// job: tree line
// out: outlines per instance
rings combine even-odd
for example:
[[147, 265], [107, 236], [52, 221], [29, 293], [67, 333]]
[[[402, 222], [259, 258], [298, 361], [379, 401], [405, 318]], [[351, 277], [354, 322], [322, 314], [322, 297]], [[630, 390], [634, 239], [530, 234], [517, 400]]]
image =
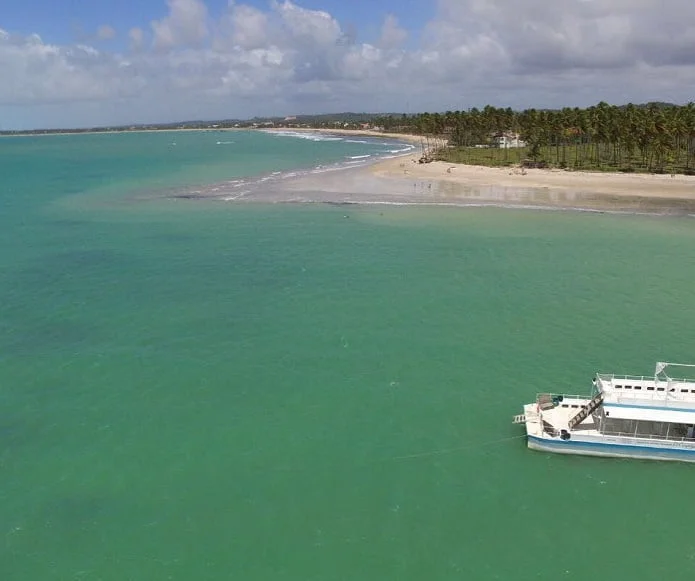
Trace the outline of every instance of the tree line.
[[[581, 170], [594, 169], [609, 171], [639, 171], [695, 174], [695, 102], [682, 106], [661, 103], [615, 106], [602, 102], [589, 108], [564, 108], [560, 110], [546, 110], [528, 109], [523, 111], [487, 106], [482, 109], [381, 117], [373, 121], [386, 131], [410, 133], [445, 141], [447, 147], [439, 148], [438, 157], [455, 161], [506, 165], [528, 161], [556, 167]], [[517, 134], [527, 146], [519, 148], [496, 148], [496, 137], [506, 134]]]

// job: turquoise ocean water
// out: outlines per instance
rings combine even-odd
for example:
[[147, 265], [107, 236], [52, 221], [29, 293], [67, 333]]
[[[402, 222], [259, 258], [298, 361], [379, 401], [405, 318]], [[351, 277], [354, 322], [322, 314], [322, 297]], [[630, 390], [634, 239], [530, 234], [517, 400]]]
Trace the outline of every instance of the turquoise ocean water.
[[588, 392], [594, 371], [649, 375], [656, 360], [695, 362], [695, 230], [691, 219], [483, 208], [351, 207], [240, 204], [141, 197], [142, 192], [336, 163], [388, 150], [394, 144], [331, 142], [250, 134], [174, 133], [0, 139], [0, 579], [8, 581], [89, 580], [427, 580], [690, 579], [695, 572], [693, 465], [555, 456], [529, 451], [511, 419], [539, 391]]

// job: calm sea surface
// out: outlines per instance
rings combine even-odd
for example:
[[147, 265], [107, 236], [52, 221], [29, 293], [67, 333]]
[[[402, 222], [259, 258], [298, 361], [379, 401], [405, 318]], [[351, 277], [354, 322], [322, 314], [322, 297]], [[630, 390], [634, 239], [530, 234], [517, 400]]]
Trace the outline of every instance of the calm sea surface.
[[394, 146], [238, 133], [169, 133], [0, 139], [0, 577], [3, 581], [96, 580], [482, 580], [691, 579], [695, 571], [694, 465], [553, 456], [527, 450], [512, 416], [539, 391], [588, 392], [594, 371], [649, 375], [656, 360], [695, 362], [695, 223], [690, 219], [511, 210], [396, 207], [370, 208], [240, 204], [141, 197], [141, 192], [336, 163], [386, 151]]

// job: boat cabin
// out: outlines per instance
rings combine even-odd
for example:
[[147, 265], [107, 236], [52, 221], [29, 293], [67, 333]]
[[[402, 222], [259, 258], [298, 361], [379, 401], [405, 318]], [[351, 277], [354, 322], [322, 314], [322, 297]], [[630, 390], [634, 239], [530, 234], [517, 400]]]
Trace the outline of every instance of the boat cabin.
[[640, 437], [646, 437], [681, 440], [686, 439], [695, 439], [695, 381], [687, 379], [673, 379], [662, 373], [667, 364], [658, 363], [654, 377], [624, 376], [598, 374], [593, 382], [596, 392], [602, 394], [602, 404], [593, 414], [596, 428], [601, 434]]

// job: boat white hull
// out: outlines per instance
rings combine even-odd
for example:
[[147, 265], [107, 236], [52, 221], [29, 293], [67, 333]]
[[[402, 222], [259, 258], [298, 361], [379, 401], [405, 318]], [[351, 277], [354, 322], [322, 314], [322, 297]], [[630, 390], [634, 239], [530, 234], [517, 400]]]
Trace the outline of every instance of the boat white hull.
[[566, 440], [546, 438], [528, 435], [528, 448], [539, 451], [554, 453], [591, 456], [614, 457], [637, 459], [690, 462], [695, 463], [695, 449], [688, 449], [668, 447], [647, 446], [636, 444], [623, 444], [594, 441], [585, 441], [574, 439]]

